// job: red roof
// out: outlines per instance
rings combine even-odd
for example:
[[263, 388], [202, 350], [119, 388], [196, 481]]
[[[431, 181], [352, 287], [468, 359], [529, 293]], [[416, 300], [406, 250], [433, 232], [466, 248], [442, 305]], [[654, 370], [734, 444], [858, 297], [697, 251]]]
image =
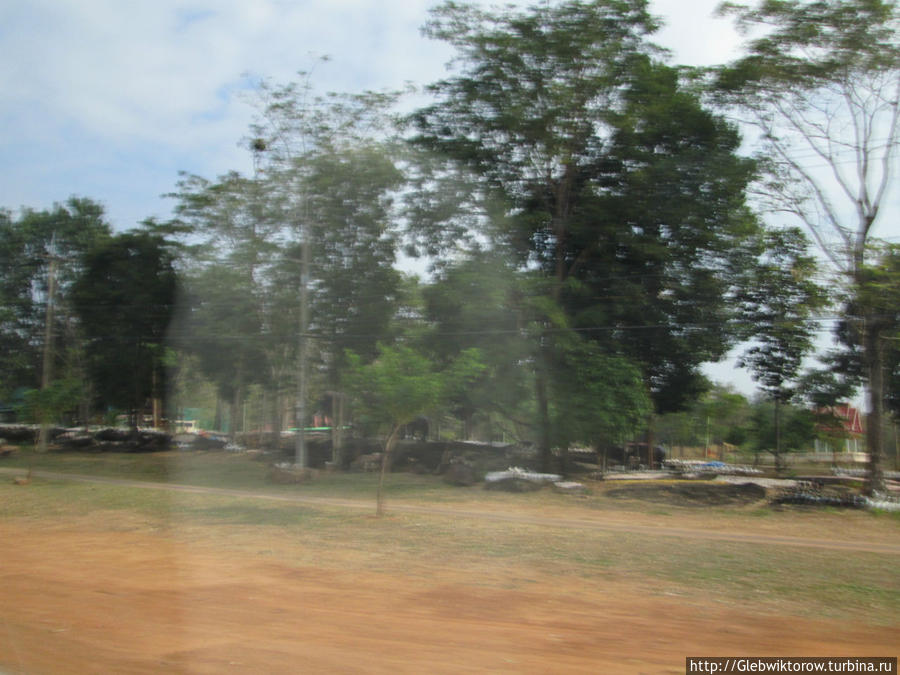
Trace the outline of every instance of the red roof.
[[853, 435], [862, 435], [863, 431], [861, 414], [858, 409], [848, 404], [841, 404], [828, 408], [819, 409], [820, 414], [831, 414], [835, 416], [842, 426], [838, 429], [828, 424], [819, 425], [820, 429], [830, 432], [841, 432]]

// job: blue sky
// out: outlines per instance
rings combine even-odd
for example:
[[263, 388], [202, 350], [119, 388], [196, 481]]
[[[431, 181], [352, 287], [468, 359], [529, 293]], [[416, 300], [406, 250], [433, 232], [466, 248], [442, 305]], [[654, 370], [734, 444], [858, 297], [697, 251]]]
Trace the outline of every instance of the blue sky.
[[[160, 196], [173, 189], [180, 170], [212, 177], [233, 169], [248, 170], [250, 159], [238, 145], [254, 114], [242, 93], [252, 76], [287, 82], [312, 62], [311, 55], [329, 55], [332, 61], [317, 68], [315, 84], [319, 90], [354, 91], [403, 87], [406, 82], [423, 85], [441, 77], [451, 53], [446, 45], [425, 39], [419, 31], [434, 0], [331, 0], [327, 1], [243, 0], [33, 0], [0, 4], [0, 45], [5, 58], [0, 73], [0, 154], [0, 206], [14, 210], [20, 207], [45, 208], [76, 193], [102, 202], [115, 228], [126, 230], [148, 216], [167, 217], [172, 203]], [[659, 1], [653, 7], [669, 24], [657, 41], [674, 50], [679, 63], [711, 63], [728, 57], [736, 39], [727, 21], [711, 17], [716, 1]]]
[[[318, 91], [354, 91], [401, 88], [408, 82], [422, 86], [443, 76], [452, 51], [445, 45], [425, 39], [420, 31], [433, 0], [66, 0], [33, 0], [0, 3], [0, 44], [4, 58], [0, 73], [0, 206], [14, 211], [21, 207], [46, 208], [75, 194], [101, 201], [114, 228], [124, 231], [148, 217], [168, 218], [173, 204], [161, 195], [173, 190], [180, 170], [211, 178], [231, 170], [251, 171], [250, 157], [239, 144], [254, 116], [246, 96], [250, 81], [261, 76], [283, 84], [314, 63], [313, 55], [330, 55], [331, 61], [317, 66], [313, 83]], [[721, 63], [737, 56], [740, 41], [728, 20], [713, 17], [718, 0], [651, 0], [651, 9], [667, 24], [655, 41], [673, 51], [673, 62], [695, 65]], [[729, 362], [710, 370], [715, 379], [734, 382], [742, 391], [753, 391], [749, 377]]]

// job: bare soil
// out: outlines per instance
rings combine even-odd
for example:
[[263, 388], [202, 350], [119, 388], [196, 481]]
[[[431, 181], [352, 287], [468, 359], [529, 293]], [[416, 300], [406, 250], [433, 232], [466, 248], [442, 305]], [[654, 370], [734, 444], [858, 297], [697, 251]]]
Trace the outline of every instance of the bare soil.
[[608, 489], [605, 494], [614, 498], [639, 499], [650, 502], [686, 506], [728, 506], [754, 503], [766, 499], [766, 489], [750, 482], [742, 484], [719, 484], [680, 482], [681, 483], [663, 484], [643, 483]]
[[[629, 578], [613, 584], [504, 564], [478, 577], [429, 558], [411, 564], [403, 573], [376, 571], [353, 551], [335, 550], [313, 566], [301, 552], [304, 542], [285, 542], [274, 527], [243, 531], [228, 540], [199, 528], [166, 528], [133, 514], [106, 512], [102, 518], [84, 516], [62, 520], [11, 519], [0, 523], [0, 671], [12, 673], [482, 673], [684, 673], [686, 655], [885, 656], [897, 654], [897, 628], [781, 615], [766, 608], [741, 606], [704, 597], [671, 596]], [[627, 526], [628, 514], [619, 513], [619, 523]]]

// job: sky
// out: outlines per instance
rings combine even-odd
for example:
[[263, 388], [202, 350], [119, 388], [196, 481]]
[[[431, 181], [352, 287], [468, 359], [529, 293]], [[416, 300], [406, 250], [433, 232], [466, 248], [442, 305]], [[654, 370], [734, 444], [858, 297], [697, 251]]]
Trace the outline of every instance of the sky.
[[[407, 82], [423, 86], [445, 75], [451, 48], [422, 36], [420, 30], [435, 0], [118, 0], [33, 0], [0, 3], [0, 46], [5, 57], [0, 72], [0, 206], [14, 211], [20, 207], [47, 208], [75, 194], [100, 201], [115, 229], [128, 229], [149, 216], [167, 217], [173, 202], [161, 196], [173, 190], [180, 170], [211, 178], [231, 170], [250, 170], [250, 155], [238, 145], [254, 116], [248, 89], [261, 77], [285, 84], [316, 62], [316, 55], [328, 55], [332, 60], [316, 65], [313, 83], [319, 91], [358, 91], [402, 88]], [[668, 23], [656, 41], [674, 51], [678, 62], [690, 64], [714, 63], [734, 55], [736, 39], [728, 20], [711, 18], [717, 0], [654, 0], [652, 9]]]
[[[174, 202], [162, 196], [174, 189], [180, 171], [212, 178], [231, 170], [250, 172], [250, 155], [239, 145], [253, 119], [252, 84], [262, 78], [285, 84], [316, 62], [316, 56], [329, 55], [330, 61], [315, 66], [313, 83], [318, 91], [358, 91], [402, 88], [406, 84], [425, 85], [444, 76], [452, 52], [448, 46], [422, 37], [420, 30], [435, 0], [42, 0], [0, 3], [0, 48], [5, 56], [0, 74], [0, 207], [15, 211], [22, 207], [45, 209], [75, 194], [101, 202], [114, 229], [127, 230], [147, 217], [168, 218]], [[713, 17], [718, 0], [651, 0], [651, 9], [665, 24], [654, 42], [673, 51], [673, 62], [689, 65], [712, 65], [737, 57], [740, 40], [727, 19]], [[749, 376], [727, 364], [714, 378], [732, 381], [741, 391], [753, 391]]]

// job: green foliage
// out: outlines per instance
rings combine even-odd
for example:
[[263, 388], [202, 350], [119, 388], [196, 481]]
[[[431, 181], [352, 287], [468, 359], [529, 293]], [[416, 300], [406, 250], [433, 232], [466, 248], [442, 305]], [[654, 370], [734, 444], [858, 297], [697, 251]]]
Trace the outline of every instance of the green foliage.
[[740, 297], [744, 318], [751, 326], [748, 336], [754, 341], [741, 358], [740, 365], [750, 369], [754, 378], [767, 396], [786, 402], [793, 397], [792, 384], [797, 378], [804, 358], [813, 348], [816, 326], [813, 322], [814, 314], [828, 302], [825, 292], [815, 281], [816, 261], [808, 252], [808, 241], [799, 229], [779, 229], [766, 232], [763, 258], [753, 271], [752, 276]]
[[195, 356], [201, 372], [215, 384], [221, 397], [231, 401], [252, 383], [266, 380], [273, 372], [264, 352], [268, 344], [262, 331], [268, 317], [269, 334], [275, 334], [290, 345], [297, 326], [294, 295], [290, 294], [291, 310], [274, 301], [268, 291], [276, 285], [270, 280], [277, 266], [272, 262], [278, 252], [275, 241], [282, 226], [278, 219], [278, 199], [270, 201], [264, 182], [231, 172], [214, 182], [195, 176], [184, 176], [178, 185], [177, 222], [202, 243], [190, 247], [186, 271], [185, 311], [179, 319], [176, 344], [182, 352]]
[[644, 384], [640, 369], [624, 357], [604, 353], [596, 343], [573, 332], [558, 336], [554, 343], [554, 356], [551, 379], [554, 405], [553, 424], [554, 446], [564, 448], [577, 444], [599, 447], [620, 442], [633, 436], [645, 423], [652, 410], [652, 403]]
[[711, 444], [727, 443], [742, 446], [752, 441], [753, 431], [751, 421], [755, 410], [745, 396], [727, 387], [714, 385], [686, 410], [661, 416], [657, 421], [656, 430], [660, 442], [667, 445], [688, 446], [704, 446], [708, 440]]
[[784, 452], [804, 451], [810, 449], [817, 434], [816, 427], [817, 419], [815, 414], [808, 409], [792, 406], [782, 406], [780, 429], [776, 427], [774, 410], [775, 402], [766, 401], [755, 403], [753, 417], [751, 423], [751, 434], [750, 446], [754, 451], [769, 452], [778, 456]]
[[326, 362], [330, 364], [332, 385], [339, 382], [344, 351], [350, 349], [369, 359], [375, 357], [377, 341], [390, 339], [392, 318], [398, 299], [400, 275], [393, 267], [396, 257], [397, 240], [392, 221], [393, 193], [400, 185], [402, 177], [386, 147], [371, 142], [358, 147], [342, 149], [316, 157], [311, 164], [308, 185], [311, 196], [308, 208], [311, 255], [316, 264], [312, 275], [315, 285], [311, 305], [311, 323], [318, 333], [329, 340]]
[[9, 396], [17, 387], [33, 388], [40, 384], [50, 261], [55, 258], [56, 273], [55, 314], [53, 330], [56, 357], [54, 372], [74, 377], [78, 375], [76, 366], [68, 361], [78, 345], [70, 328], [71, 318], [70, 293], [72, 285], [83, 269], [85, 252], [110, 234], [110, 228], [104, 219], [102, 206], [88, 199], [72, 197], [64, 204], [55, 205], [52, 209], [39, 211], [27, 209], [16, 215], [0, 209], [0, 397]]
[[69, 379], [55, 380], [45, 389], [32, 389], [24, 392], [24, 399], [21, 408], [18, 412], [22, 422], [29, 423], [58, 423], [62, 421], [65, 414], [73, 412], [81, 400], [83, 384], [79, 379]]
[[259, 121], [251, 127], [255, 173], [252, 179], [231, 171], [214, 182], [195, 176], [184, 176], [177, 191], [179, 221], [203, 239], [188, 261], [188, 286], [191, 311], [181, 332], [189, 339], [182, 346], [196, 357], [203, 373], [216, 383], [220, 395], [236, 406], [245, 401], [250, 386], [263, 386], [274, 409], [271, 416], [280, 420], [280, 406], [296, 387], [301, 360], [311, 376], [303, 378], [307, 392], [340, 393], [345, 350], [351, 349], [370, 361], [376, 354], [376, 342], [391, 339], [401, 275], [393, 268], [397, 243], [392, 221], [393, 197], [403, 178], [395, 164], [390, 144], [381, 133], [390, 126], [386, 108], [394, 99], [393, 95], [315, 96], [307, 73], [302, 81], [285, 85], [259, 84]]
[[268, 373], [263, 348], [265, 344], [262, 334], [262, 299], [251, 279], [239, 269], [225, 265], [212, 265], [201, 270], [191, 278], [188, 300], [190, 309], [189, 317], [184, 324], [179, 326], [179, 331], [186, 339], [178, 343], [190, 354], [194, 355], [201, 370], [217, 387], [221, 397], [230, 401], [238, 389], [265, 378]]
[[[417, 146], [448, 160], [444, 174], [432, 170], [434, 189], [418, 201], [418, 213], [433, 204], [433, 217], [412, 221], [413, 234], [429, 240], [429, 251], [447, 251], [458, 245], [466, 228], [520, 269], [540, 270], [547, 281], [542, 293], [568, 317], [567, 324], [599, 344], [605, 354], [620, 354], [639, 367], [658, 411], [678, 409], [703, 389], [698, 364], [721, 357], [732, 339], [728, 298], [738, 272], [748, 259], [742, 249], [757, 225], [743, 205], [743, 191], [754, 165], [735, 156], [740, 140], [734, 128], [702, 107], [679, 80], [678, 71], [652, 60], [657, 51], [645, 40], [657, 27], [644, 1], [569, 2], [532, 7], [527, 10], [484, 11], [453, 2], [436, 9], [426, 32], [457, 47], [459, 74], [431, 86], [439, 101], [413, 114]], [[461, 180], [476, 186], [481, 218], [471, 218], [471, 201], [461, 200], [457, 213], [442, 199], [443, 177], [456, 195]], [[537, 338], [549, 346], [550, 334]]]
[[720, 13], [736, 15], [738, 27], [746, 32], [756, 28], [765, 28], [764, 35], [753, 38], [748, 46], [749, 55], [723, 70], [721, 84], [726, 87], [765, 93], [774, 88], [789, 90], [792, 86], [803, 88], [847, 77], [850, 73], [887, 71], [896, 70], [900, 51], [896, 38], [898, 16], [896, 4], [889, 0], [857, 0], [777, 1], [767, 0], [752, 6], [727, 1], [719, 7]]
[[346, 356], [350, 369], [345, 381], [359, 403], [361, 413], [391, 431], [412, 421], [418, 417], [434, 410], [480, 374], [484, 368], [477, 350], [471, 349], [463, 352], [443, 371], [437, 371], [431, 359], [412, 348], [401, 344], [393, 346], [379, 345], [378, 355], [374, 361], [366, 364], [359, 355], [349, 351]]
[[862, 269], [854, 294], [846, 304], [843, 318], [836, 332], [842, 348], [831, 353], [827, 360], [830, 370], [815, 374], [820, 385], [817, 390], [824, 406], [848, 399], [864, 380], [863, 338], [866, 332], [877, 335], [884, 362], [884, 400], [887, 407], [894, 415], [900, 414], [900, 248], [896, 245], [883, 245], [871, 254], [875, 261]]
[[473, 424], [477, 416], [496, 413], [508, 420], [522, 420], [528, 417], [533, 394], [533, 340], [522, 334], [527, 315], [522, 303], [520, 274], [502, 257], [486, 251], [474, 251], [465, 259], [441, 269], [432, 283], [424, 287], [425, 317], [430, 329], [422, 336], [422, 342], [439, 364], [451, 361], [465, 349], [476, 348], [481, 352], [485, 367], [480, 377], [465, 388], [454, 393], [449, 402], [454, 413]]
[[172, 253], [160, 235], [147, 231], [133, 231], [107, 238], [89, 251], [84, 260], [84, 272], [72, 288], [72, 299], [85, 340], [89, 371], [98, 402], [102, 406], [140, 411], [150, 398], [162, 399], [166, 388], [166, 333], [174, 311], [178, 283]]
[[418, 417], [434, 410], [481, 373], [483, 368], [478, 350], [467, 350], [461, 353], [450, 366], [442, 371], [436, 371], [431, 359], [409, 347], [400, 344], [392, 346], [379, 345], [377, 359], [365, 365], [359, 355], [348, 351], [346, 357], [350, 369], [345, 381], [359, 403], [362, 413], [373, 422], [386, 428], [388, 433], [382, 460], [376, 500], [376, 515], [383, 514], [383, 501], [382, 497], [384, 476], [389, 465], [391, 453], [400, 428]]

